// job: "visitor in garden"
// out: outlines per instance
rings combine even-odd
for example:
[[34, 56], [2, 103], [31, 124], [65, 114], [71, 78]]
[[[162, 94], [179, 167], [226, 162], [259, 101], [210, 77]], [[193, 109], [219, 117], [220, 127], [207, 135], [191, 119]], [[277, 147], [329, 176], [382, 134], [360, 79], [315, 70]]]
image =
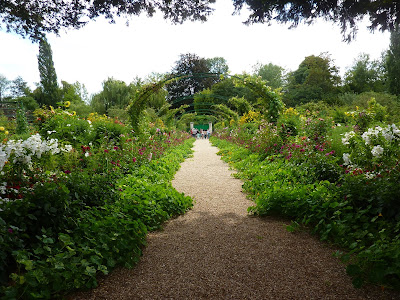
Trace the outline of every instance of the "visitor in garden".
[[207, 130], [207, 137], [209, 140], [211, 133], [211, 132], [208, 128]]

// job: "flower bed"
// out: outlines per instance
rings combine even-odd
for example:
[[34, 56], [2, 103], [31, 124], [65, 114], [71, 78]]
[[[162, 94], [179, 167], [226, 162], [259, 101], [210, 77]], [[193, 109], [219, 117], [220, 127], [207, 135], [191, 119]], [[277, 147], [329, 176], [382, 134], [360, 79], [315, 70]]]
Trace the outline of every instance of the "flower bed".
[[[226, 128], [214, 134], [212, 141], [219, 149], [223, 159], [233, 164], [239, 171], [239, 177], [245, 180], [243, 188], [255, 202], [254, 206], [249, 208], [249, 212], [259, 215], [277, 214], [289, 217], [294, 221], [288, 230], [294, 230], [301, 225], [306, 225], [323, 240], [335, 243], [346, 251], [337, 254], [347, 265], [347, 273], [353, 277], [354, 286], [360, 286], [366, 281], [390, 287], [400, 288], [400, 205], [397, 198], [400, 193], [400, 169], [399, 162], [400, 131], [395, 124], [372, 127], [356, 132], [342, 126], [322, 126], [326, 119], [314, 118], [304, 120], [302, 129], [295, 135], [281, 135], [279, 127], [272, 124], [259, 126], [256, 134], [249, 133], [249, 125], [236, 128]], [[315, 127], [311, 131], [309, 126]]]
[[[21, 298], [26, 299], [43, 298], [47, 299], [60, 297], [63, 293], [75, 289], [96, 287], [98, 274], [106, 274], [117, 265], [132, 267], [138, 260], [145, 243], [147, 231], [159, 228], [165, 220], [175, 215], [183, 213], [192, 206], [192, 200], [176, 191], [169, 183], [181, 162], [190, 155], [193, 141], [187, 134], [155, 128], [140, 136], [135, 136], [128, 127], [117, 121], [93, 115], [91, 120], [82, 120], [73, 115], [55, 111], [43, 111], [35, 134], [15, 140], [6, 140], [0, 147], [1, 174], [0, 179], [0, 295], [6, 299]], [[53, 123], [53, 129], [49, 130], [48, 123]]]

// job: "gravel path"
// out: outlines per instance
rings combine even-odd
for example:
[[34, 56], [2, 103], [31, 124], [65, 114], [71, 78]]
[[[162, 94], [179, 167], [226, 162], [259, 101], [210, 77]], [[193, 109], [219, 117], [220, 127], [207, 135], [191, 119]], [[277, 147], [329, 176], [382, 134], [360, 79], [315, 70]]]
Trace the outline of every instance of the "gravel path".
[[399, 295], [371, 287], [359, 290], [352, 287], [351, 280], [345, 273], [345, 269], [338, 259], [332, 256], [333, 249], [304, 232], [292, 234], [285, 230], [286, 221], [275, 218], [260, 218], [247, 216], [247, 208], [252, 204], [241, 191], [242, 182], [232, 177], [228, 165], [216, 156], [217, 148], [211, 146], [208, 140], [196, 140], [194, 157], [186, 160], [176, 175], [173, 184], [176, 189], [195, 198], [195, 207], [185, 215], [170, 221], [164, 226], [164, 230], [148, 234], [148, 245], [140, 262], [134, 269], [117, 269], [108, 276], [100, 280], [99, 287], [91, 291], [72, 295], [70, 299], [260, 299], [400, 299]]

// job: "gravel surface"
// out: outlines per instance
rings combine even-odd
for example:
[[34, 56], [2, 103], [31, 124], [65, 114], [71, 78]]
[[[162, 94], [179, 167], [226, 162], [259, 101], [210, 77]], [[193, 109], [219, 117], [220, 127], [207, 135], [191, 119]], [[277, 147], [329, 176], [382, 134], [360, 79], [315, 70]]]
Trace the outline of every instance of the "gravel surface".
[[216, 154], [217, 148], [211, 146], [208, 140], [196, 140], [194, 157], [185, 160], [172, 183], [177, 190], [193, 197], [195, 201], [195, 207], [186, 214], [168, 222], [162, 231], [150, 233], [148, 237], [148, 245], [139, 264], [133, 269], [117, 269], [107, 276], [100, 279], [98, 288], [87, 292], [70, 295], [69, 299], [241, 299], [400, 299], [400, 294], [374, 287], [356, 289], [352, 287], [351, 280], [346, 274], [344, 265], [332, 255], [335, 250], [305, 232], [289, 233], [285, 228], [287, 221], [271, 217], [263, 218], [247, 216], [247, 208], [252, 204], [241, 191], [242, 182], [232, 177], [232, 171]]

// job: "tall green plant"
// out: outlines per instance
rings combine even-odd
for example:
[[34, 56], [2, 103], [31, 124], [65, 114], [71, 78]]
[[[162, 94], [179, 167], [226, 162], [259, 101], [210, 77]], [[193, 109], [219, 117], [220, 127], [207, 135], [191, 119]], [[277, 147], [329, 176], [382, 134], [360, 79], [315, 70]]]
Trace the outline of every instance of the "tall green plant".
[[400, 95], [400, 30], [398, 24], [391, 33], [389, 50], [387, 51], [386, 60], [386, 67], [389, 92], [393, 94]]
[[19, 134], [19, 135], [28, 133], [29, 127], [26, 117], [24, 108], [22, 104], [23, 103], [20, 103], [16, 113], [16, 121], [17, 125], [16, 129], [16, 133]]
[[43, 102], [40, 104], [51, 105], [55, 106], [58, 101], [59, 91], [57, 81], [57, 77], [52, 57], [52, 52], [51, 47], [46, 38], [45, 37], [40, 40], [39, 49], [38, 61], [38, 65], [40, 76], [40, 83], [42, 88], [43, 96], [41, 100]]

